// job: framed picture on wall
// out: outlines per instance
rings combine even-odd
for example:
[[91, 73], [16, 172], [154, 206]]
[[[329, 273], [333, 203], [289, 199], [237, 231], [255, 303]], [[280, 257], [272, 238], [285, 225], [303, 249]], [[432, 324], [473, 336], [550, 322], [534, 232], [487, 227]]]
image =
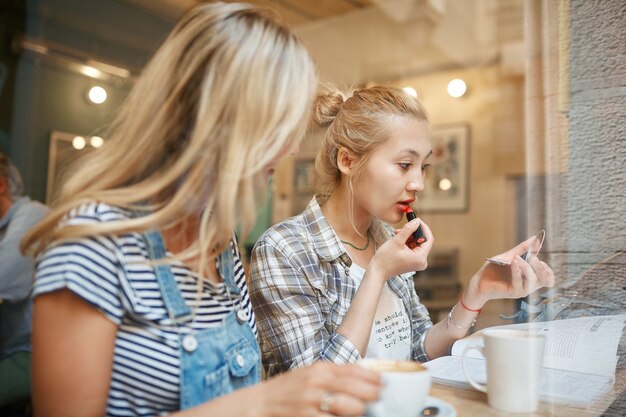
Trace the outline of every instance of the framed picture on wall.
[[96, 136], [84, 136], [77, 134], [57, 131], [53, 131], [50, 136], [46, 198], [46, 203], [51, 204], [58, 196], [61, 185], [69, 170], [76, 160], [83, 156], [88, 154], [103, 144], [103, 139]]
[[294, 164], [294, 190], [296, 193], [307, 194], [313, 194], [313, 188], [315, 172], [315, 166], [314, 168], [315, 160], [312, 158], [298, 158]]
[[315, 159], [311, 157], [300, 157], [295, 159], [294, 163], [293, 180], [293, 200], [291, 209], [293, 214], [296, 214], [304, 210], [312, 197], [314, 193], [315, 173]]
[[469, 200], [469, 153], [470, 147], [469, 126], [465, 124], [445, 125], [433, 126], [431, 134], [433, 154], [430, 159], [431, 165], [427, 172], [425, 181], [424, 190], [418, 197], [418, 206], [421, 212], [462, 212], [468, 210]]

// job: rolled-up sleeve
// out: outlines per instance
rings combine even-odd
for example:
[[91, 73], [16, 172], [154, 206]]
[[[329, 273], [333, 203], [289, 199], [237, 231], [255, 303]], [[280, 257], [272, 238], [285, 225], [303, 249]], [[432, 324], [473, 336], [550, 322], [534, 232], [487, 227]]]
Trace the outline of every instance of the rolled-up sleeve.
[[360, 356], [359, 351], [350, 341], [340, 334], [328, 331], [334, 326], [326, 323], [331, 305], [321, 279], [325, 272], [312, 260], [311, 254], [297, 249], [302, 246], [289, 241], [293, 236], [271, 236], [266, 234], [256, 243], [251, 260], [251, 272], [249, 289], [258, 324], [264, 365], [269, 376], [307, 365], [319, 360], [324, 360], [336, 363], [354, 363]]

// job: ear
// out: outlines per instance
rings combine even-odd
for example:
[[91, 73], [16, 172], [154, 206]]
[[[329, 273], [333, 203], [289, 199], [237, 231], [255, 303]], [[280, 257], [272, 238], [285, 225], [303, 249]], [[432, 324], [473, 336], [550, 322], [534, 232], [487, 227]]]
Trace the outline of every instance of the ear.
[[352, 152], [345, 147], [341, 147], [337, 153], [337, 165], [342, 174], [351, 175], [356, 159]]
[[6, 178], [4, 177], [0, 177], [0, 196], [3, 196], [7, 194], [8, 192], [8, 182]]

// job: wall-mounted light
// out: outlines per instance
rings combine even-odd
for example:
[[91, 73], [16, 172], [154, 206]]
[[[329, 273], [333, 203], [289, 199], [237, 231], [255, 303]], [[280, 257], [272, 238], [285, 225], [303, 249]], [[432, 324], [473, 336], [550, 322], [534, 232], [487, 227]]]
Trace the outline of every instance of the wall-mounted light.
[[85, 75], [92, 78], [96, 78], [97, 79], [102, 78], [102, 72], [95, 68], [87, 65], [82, 65], [80, 71]]
[[127, 79], [132, 81], [140, 71], [136, 68], [130, 69], [124, 68], [111, 63], [107, 63], [94, 59], [92, 55], [79, 50], [69, 48], [64, 45], [55, 44], [27, 38], [22, 38], [19, 42], [19, 46], [24, 50], [34, 53], [40, 58], [60, 64], [69, 70], [80, 73], [94, 79], [104, 80], [108, 80], [116, 78]]
[[461, 79], [453, 79], [448, 83], [447, 90], [449, 95], [454, 98], [458, 98], [463, 96], [467, 90], [467, 86], [465, 82]]
[[104, 142], [103, 138], [102, 138], [98, 136], [92, 136], [90, 139], [90, 145], [95, 148], [98, 148], [102, 146]]
[[86, 141], [84, 137], [80, 136], [75, 136], [72, 141], [72, 145], [75, 149], [80, 150], [84, 149], [86, 145]]
[[444, 178], [440, 180], [439, 184], [439, 188], [444, 191], [446, 191], [450, 190], [452, 186], [452, 182], [448, 179], [446, 178]]
[[107, 97], [107, 93], [105, 89], [103, 87], [99, 86], [94, 86], [92, 87], [91, 87], [88, 93], [88, 97], [91, 102], [95, 104], [101, 104], [106, 101]]
[[417, 98], [418, 94], [416, 90], [412, 87], [408, 86], [402, 89], [404, 92], [412, 96]]

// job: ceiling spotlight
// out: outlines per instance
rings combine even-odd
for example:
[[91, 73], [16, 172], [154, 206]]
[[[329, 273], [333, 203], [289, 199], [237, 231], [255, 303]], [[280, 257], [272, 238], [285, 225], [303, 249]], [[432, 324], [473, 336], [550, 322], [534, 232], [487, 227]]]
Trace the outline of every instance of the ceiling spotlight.
[[406, 93], [412, 96], [417, 98], [418, 94], [416, 90], [412, 87], [404, 87], [403, 90]]
[[72, 145], [75, 149], [80, 150], [84, 149], [86, 145], [86, 141], [84, 137], [80, 136], [76, 136], [72, 141]]
[[454, 98], [458, 98], [464, 95], [467, 90], [467, 86], [465, 82], [461, 79], [453, 79], [448, 83], [447, 90], [449, 95]]
[[103, 138], [102, 138], [98, 136], [92, 136], [90, 139], [90, 143], [92, 147], [97, 148], [101, 147], [102, 146], [104, 142]]
[[98, 86], [95, 86], [90, 89], [88, 93], [88, 97], [91, 102], [96, 104], [100, 104], [107, 100], [107, 94], [106, 90], [102, 87]]

